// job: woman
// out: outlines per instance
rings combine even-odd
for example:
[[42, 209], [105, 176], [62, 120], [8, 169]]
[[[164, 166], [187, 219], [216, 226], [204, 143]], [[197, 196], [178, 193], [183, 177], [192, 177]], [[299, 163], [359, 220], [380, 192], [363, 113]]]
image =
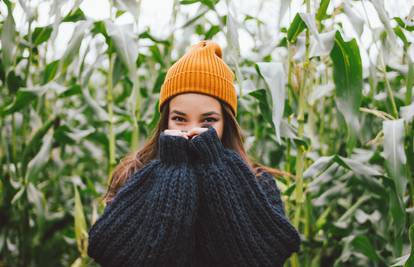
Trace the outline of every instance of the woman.
[[160, 92], [159, 108], [161, 118], [153, 136], [140, 151], [126, 157], [115, 170], [105, 198], [107, 205], [102, 215], [89, 230], [88, 255], [104, 266], [281, 266], [292, 253], [300, 250], [300, 236], [285, 214], [279, 190], [271, 174], [278, 174], [278, 170], [252, 163], [243, 149], [243, 140], [235, 117], [237, 113], [237, 95], [233, 84], [234, 74], [222, 59], [221, 47], [211, 41], [202, 41], [194, 45], [169, 69]]

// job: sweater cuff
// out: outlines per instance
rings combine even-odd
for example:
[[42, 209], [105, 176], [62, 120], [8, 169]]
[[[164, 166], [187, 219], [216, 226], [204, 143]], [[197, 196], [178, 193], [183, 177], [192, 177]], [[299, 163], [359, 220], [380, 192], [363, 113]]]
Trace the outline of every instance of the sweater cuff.
[[165, 134], [164, 132], [161, 132], [159, 136], [158, 145], [157, 157], [163, 162], [168, 163], [187, 163], [188, 161], [189, 144], [189, 140], [184, 137]]
[[192, 138], [189, 142], [190, 151], [197, 161], [203, 163], [213, 163], [221, 160], [224, 155], [225, 149], [214, 127], [210, 126], [209, 125], [208, 130]]

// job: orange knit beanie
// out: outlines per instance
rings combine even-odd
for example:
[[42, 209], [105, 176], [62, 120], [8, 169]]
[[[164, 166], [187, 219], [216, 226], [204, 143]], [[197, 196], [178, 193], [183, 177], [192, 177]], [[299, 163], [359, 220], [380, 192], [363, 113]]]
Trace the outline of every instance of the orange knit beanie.
[[167, 72], [165, 79], [160, 91], [159, 110], [161, 112], [162, 106], [168, 99], [179, 94], [189, 92], [206, 94], [222, 100], [230, 106], [235, 117], [237, 113], [237, 94], [233, 82], [234, 78], [234, 74], [227, 64], [222, 59], [222, 51], [220, 46], [215, 42], [207, 40], [203, 40], [191, 47], [187, 53], [171, 66]]

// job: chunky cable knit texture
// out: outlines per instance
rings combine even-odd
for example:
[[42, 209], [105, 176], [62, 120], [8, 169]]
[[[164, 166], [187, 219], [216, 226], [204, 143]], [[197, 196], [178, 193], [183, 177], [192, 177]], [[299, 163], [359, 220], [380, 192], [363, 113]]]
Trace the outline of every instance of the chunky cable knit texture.
[[180, 137], [161, 134], [159, 142], [159, 155], [157, 159], [150, 162], [128, 179], [110, 204], [106, 206], [103, 214], [92, 227], [89, 232], [89, 239], [88, 254], [102, 266], [191, 266], [191, 257], [195, 242], [194, 228], [197, 208], [197, 185], [194, 170], [188, 165], [188, 140]]
[[[286, 259], [295, 251], [299, 251], [300, 237], [297, 231], [290, 223], [284, 212], [279, 192], [274, 181], [270, 183], [270, 174], [264, 173], [258, 183], [254, 174], [235, 151], [224, 148], [214, 128], [212, 126], [209, 130], [193, 138], [190, 143], [190, 150], [194, 152], [194, 168], [198, 177], [200, 193], [199, 210], [197, 221], [197, 231], [198, 243], [202, 243], [202, 249], [198, 250], [201, 254], [201, 258], [208, 262], [207, 266], [282, 266]], [[271, 192], [267, 185], [272, 185]]]
[[299, 234], [286, 217], [279, 190], [271, 174], [264, 172], [257, 178], [236, 152], [223, 146], [214, 128], [210, 126], [207, 131], [189, 140], [182, 137], [160, 134], [158, 157], [134, 174], [122, 187], [112, 202], [107, 205], [103, 213], [89, 231], [89, 240], [88, 255], [102, 266], [244, 266], [281, 266], [292, 253], [299, 251], [301, 242]]

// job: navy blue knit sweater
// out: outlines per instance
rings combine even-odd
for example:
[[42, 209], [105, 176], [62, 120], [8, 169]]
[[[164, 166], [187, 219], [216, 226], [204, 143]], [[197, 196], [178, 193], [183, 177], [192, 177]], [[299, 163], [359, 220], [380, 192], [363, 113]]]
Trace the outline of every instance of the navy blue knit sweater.
[[212, 266], [252, 266], [269, 267], [281, 266], [292, 253], [299, 251], [301, 242], [299, 234], [286, 217], [278, 188], [270, 173], [264, 172], [257, 178], [236, 152], [223, 146], [214, 128], [210, 126], [208, 130], [190, 140], [181, 137], [161, 134], [159, 139], [158, 156], [129, 178], [89, 231], [88, 255], [102, 266], [181, 266], [185, 267]]

